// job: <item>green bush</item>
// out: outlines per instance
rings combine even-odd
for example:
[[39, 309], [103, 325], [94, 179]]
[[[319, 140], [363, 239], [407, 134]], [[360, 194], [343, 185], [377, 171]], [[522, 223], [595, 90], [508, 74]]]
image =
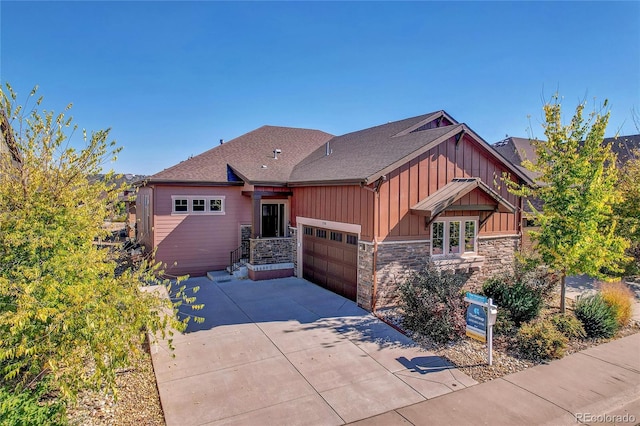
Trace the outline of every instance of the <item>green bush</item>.
[[557, 277], [539, 264], [539, 260], [531, 257], [518, 257], [514, 265], [513, 272], [495, 276], [484, 282], [481, 293], [492, 298], [499, 311], [507, 311], [508, 319], [514, 323], [516, 327], [537, 317], [543, 305], [544, 300], [550, 297], [557, 283]]
[[541, 320], [523, 324], [517, 334], [517, 343], [519, 351], [523, 357], [535, 360], [541, 360], [562, 358], [564, 354], [568, 340], [561, 332], [557, 330], [552, 322], [548, 320]]
[[611, 337], [618, 331], [618, 324], [615, 309], [608, 305], [600, 294], [579, 298], [575, 306], [575, 315], [582, 323], [588, 337], [605, 338]]
[[577, 338], [581, 339], [586, 337], [586, 332], [584, 328], [582, 323], [575, 316], [568, 314], [558, 314], [551, 317], [551, 321], [558, 331], [559, 331], [565, 336], [570, 339]]
[[518, 330], [508, 311], [502, 309], [498, 309], [496, 321], [493, 327], [493, 333], [497, 335], [509, 335]]
[[543, 304], [543, 297], [541, 293], [535, 289], [527, 286], [524, 282], [514, 281], [513, 277], [505, 276], [498, 276], [489, 279], [483, 285], [482, 290], [483, 294], [493, 299], [494, 304], [498, 305], [498, 310], [507, 310], [510, 320], [514, 322], [516, 326], [533, 319], [537, 317]]
[[45, 391], [42, 385], [35, 391], [24, 390], [21, 392], [16, 392], [0, 386], [0, 425], [5, 426], [19, 425], [24, 426], [30, 425], [47, 426], [67, 425], [65, 414], [64, 405], [59, 402], [42, 402]]
[[421, 271], [412, 275], [403, 283], [399, 286], [401, 306], [404, 312], [403, 325], [408, 329], [423, 334], [440, 343], [456, 339], [464, 335], [466, 326], [464, 297], [461, 290], [469, 275], [461, 274], [440, 273], [433, 265], [428, 265]]

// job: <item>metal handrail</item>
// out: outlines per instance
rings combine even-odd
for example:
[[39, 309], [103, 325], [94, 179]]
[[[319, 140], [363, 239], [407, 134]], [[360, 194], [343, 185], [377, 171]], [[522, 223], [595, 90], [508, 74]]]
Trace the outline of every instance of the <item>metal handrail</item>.
[[243, 259], [249, 259], [249, 246], [248, 241], [243, 241], [240, 247], [230, 252], [230, 261], [229, 270], [230, 276], [235, 270], [239, 269], [240, 261]]

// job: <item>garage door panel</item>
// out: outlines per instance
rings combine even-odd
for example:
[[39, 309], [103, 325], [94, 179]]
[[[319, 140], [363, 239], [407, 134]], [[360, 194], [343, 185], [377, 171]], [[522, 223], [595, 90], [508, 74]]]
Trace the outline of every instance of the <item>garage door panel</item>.
[[305, 232], [303, 236], [303, 277], [332, 291], [342, 295], [352, 300], [356, 300], [357, 290], [357, 245], [353, 243], [353, 238], [351, 238], [351, 244], [347, 244], [345, 234], [340, 232], [322, 228], [305, 227]]

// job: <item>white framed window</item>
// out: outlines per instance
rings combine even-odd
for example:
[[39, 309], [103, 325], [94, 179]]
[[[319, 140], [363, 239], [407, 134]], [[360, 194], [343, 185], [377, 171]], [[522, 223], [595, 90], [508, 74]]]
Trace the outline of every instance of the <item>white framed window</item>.
[[190, 196], [172, 195], [172, 214], [178, 215], [179, 214], [220, 215], [225, 215], [225, 196]]
[[476, 253], [477, 249], [477, 241], [478, 219], [474, 217], [454, 217], [450, 218], [444, 218], [434, 221], [431, 225], [431, 254], [435, 256], [443, 255], [458, 256], [470, 253]]

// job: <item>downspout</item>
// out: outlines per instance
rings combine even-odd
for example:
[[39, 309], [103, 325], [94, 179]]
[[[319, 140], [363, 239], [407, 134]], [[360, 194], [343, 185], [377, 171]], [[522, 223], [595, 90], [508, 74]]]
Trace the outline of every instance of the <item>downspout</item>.
[[378, 242], [379, 218], [379, 191], [380, 185], [377, 185], [374, 194], [374, 213], [373, 246], [373, 263], [372, 261], [373, 268], [372, 295], [371, 308], [373, 314], [376, 310], [377, 292], [377, 264]]

